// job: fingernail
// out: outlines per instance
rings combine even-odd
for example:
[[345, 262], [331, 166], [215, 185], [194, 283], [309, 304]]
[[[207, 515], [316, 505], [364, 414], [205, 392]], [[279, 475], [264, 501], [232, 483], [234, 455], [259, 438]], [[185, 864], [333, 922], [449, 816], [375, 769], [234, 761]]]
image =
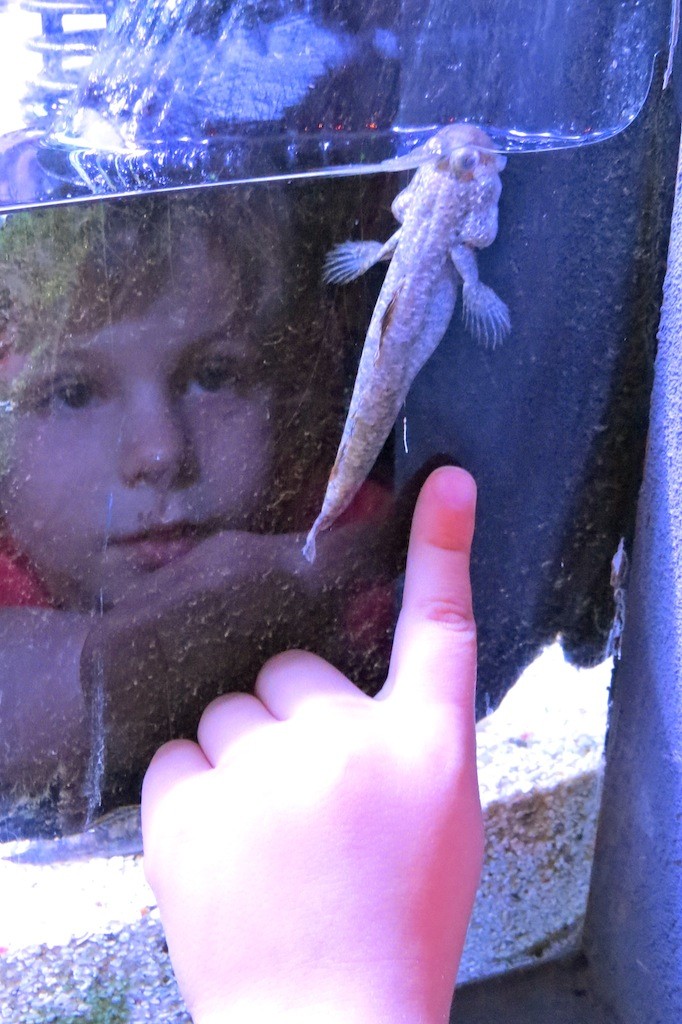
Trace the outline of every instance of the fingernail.
[[442, 504], [454, 510], [464, 509], [476, 501], [476, 485], [472, 477], [466, 470], [456, 467], [442, 467], [434, 472], [431, 478], [435, 492]]

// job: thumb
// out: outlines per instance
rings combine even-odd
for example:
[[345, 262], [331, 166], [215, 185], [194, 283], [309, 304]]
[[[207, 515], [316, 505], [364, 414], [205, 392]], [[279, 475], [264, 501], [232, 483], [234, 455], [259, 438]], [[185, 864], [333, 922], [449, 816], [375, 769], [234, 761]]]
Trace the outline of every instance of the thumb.
[[444, 467], [431, 474], [422, 488], [413, 517], [408, 554], [402, 609], [398, 620], [387, 682], [381, 692], [382, 699], [390, 695], [393, 700], [424, 700], [455, 705], [473, 722], [476, 668], [476, 634], [473, 616], [469, 568], [474, 526], [476, 487], [472, 477], [463, 469]]

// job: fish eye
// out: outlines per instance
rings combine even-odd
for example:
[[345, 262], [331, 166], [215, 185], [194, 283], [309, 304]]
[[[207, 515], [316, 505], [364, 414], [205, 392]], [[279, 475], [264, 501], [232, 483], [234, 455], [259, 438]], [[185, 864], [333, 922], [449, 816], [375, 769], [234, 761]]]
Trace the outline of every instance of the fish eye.
[[469, 175], [473, 173], [480, 161], [480, 153], [476, 148], [468, 146], [457, 149], [453, 154], [450, 161], [452, 170], [458, 174]]

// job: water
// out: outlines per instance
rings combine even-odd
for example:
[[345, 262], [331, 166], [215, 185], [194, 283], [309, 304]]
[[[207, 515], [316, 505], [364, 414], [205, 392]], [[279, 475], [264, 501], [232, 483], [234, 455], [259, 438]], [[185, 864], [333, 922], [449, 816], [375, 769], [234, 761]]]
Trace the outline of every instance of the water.
[[[183, 0], [171, 8], [158, 0], [136, 0], [111, 15], [94, 59], [75, 93], [57, 104], [51, 123], [42, 118], [39, 134], [26, 136], [30, 152], [0, 154], [0, 209], [73, 198], [193, 185], [367, 173], [407, 165], [407, 154], [441, 125], [464, 120], [482, 125], [503, 152], [522, 153], [577, 147], [611, 138], [629, 126], [642, 108], [649, 90], [655, 53], [665, 45], [667, 3], [653, 8], [636, 0], [609, 0], [596, 6], [587, 0], [568, 5], [510, 0], [492, 5], [486, 0], [461, 5], [432, 0], [333, 5], [295, 0], [209, 4], [202, 0]], [[18, 23], [3, 14], [8, 31], [19, 32]]]
[[[350, 234], [359, 215], [368, 232], [380, 231], [388, 183], [376, 176], [358, 188], [358, 180], [273, 183], [173, 192], [46, 207], [12, 214], [0, 231], [0, 385], [3, 411], [0, 421], [0, 583], [0, 655], [3, 679], [0, 712], [0, 831], [71, 829], [100, 812], [138, 799], [141, 777], [156, 747], [175, 735], [194, 736], [202, 708], [224, 689], [250, 690], [262, 663], [280, 650], [296, 647], [319, 651], [370, 690], [377, 688], [386, 670], [399, 561], [390, 443], [355, 506], [323, 544], [312, 570], [301, 554], [306, 533], [324, 491], [372, 298], [364, 281], [349, 293], [324, 287], [319, 270], [331, 238]], [[63, 806], [65, 777], [69, 776], [69, 807]], [[36, 755], [26, 766], [28, 737]]]
[[[627, 230], [641, 217], [627, 155], [650, 87], [653, 32], [636, 5], [601, 5], [599, 19], [564, 45], [564, 62], [538, 87], [557, 33], [587, 8], [546, 5], [545, 31], [524, 50], [518, 34], [529, 18], [527, 7], [508, 5], [511, 22], [482, 38], [469, 31], [470, 62], [452, 70], [435, 42], [464, 39], [464, 16], [445, 33], [443, 10], [431, 3], [427, 28], [413, 31], [390, 5], [359, 5], [355, 26], [313, 3], [271, 3], [259, 23], [257, 4], [214, 7], [214, 20], [189, 33], [196, 74], [170, 88], [184, 50], [161, 20], [167, 5], [127, 5], [162, 60], [155, 83], [117, 38], [117, 23], [82, 89], [47, 133], [18, 136], [0, 155], [0, 209], [26, 212], [0, 228], [0, 325], [5, 343], [0, 361], [0, 457], [8, 457], [0, 488], [7, 554], [29, 573], [33, 605], [67, 634], [41, 668], [24, 662], [15, 621], [4, 638], [17, 657], [17, 686], [44, 673], [45, 694], [84, 692], [90, 732], [82, 750], [87, 814], [133, 798], [148, 757], [170, 735], [192, 735], [199, 709], [222, 688], [248, 689], [264, 659], [287, 646], [317, 649], [372, 690], [385, 670], [407, 522], [418, 481], [434, 461], [457, 460], [477, 471], [487, 506], [480, 533], [488, 561], [477, 571], [483, 611], [480, 711], [495, 705], [518, 671], [519, 652], [562, 619], [552, 603], [570, 586], [570, 559], [557, 559], [598, 438], [609, 434], [599, 417], [613, 394], [642, 394], [649, 368], [637, 364], [636, 384], [621, 379], [617, 356], [642, 308], [620, 280], [633, 280], [632, 255], [647, 247]], [[414, 167], [413, 150], [452, 117], [487, 123], [494, 146], [512, 154], [503, 176], [499, 237], [479, 258], [481, 277], [510, 309], [512, 336], [493, 351], [476, 344], [464, 328], [459, 303], [439, 350], [420, 376], [351, 516], [327, 542], [311, 585], [300, 551], [333, 463], [365, 334], [383, 277], [379, 267], [351, 286], [325, 286], [321, 271], [331, 246], [350, 238], [385, 241], [396, 228], [389, 206], [406, 179], [395, 172]], [[248, 58], [274, 66], [275, 40], [297, 40], [301, 27], [315, 28], [317, 49], [290, 88], [312, 81], [313, 108], [266, 83], [265, 117], [234, 123], [253, 78], [237, 93], [221, 82], [223, 113], [207, 134], [199, 100], [206, 82], [219, 79], [203, 37], [221, 39], [234, 59], [234, 32]], [[53, 713], [54, 778], [59, 777], [74, 724], [66, 697]], [[566, 53], [604, 29], [606, 17], [612, 29], [595, 62], [567, 63]], [[7, 778], [34, 796], [53, 776], [20, 771], [20, 743]], [[591, 655], [610, 629], [603, 588], [588, 632]], [[519, 480], [535, 481], [530, 536], [519, 511]], [[16, 735], [30, 735], [29, 720], [43, 713], [39, 689]], [[208, 12], [197, 0], [175, 9], [188, 22]], [[618, 173], [627, 183], [617, 196], [601, 194]], [[634, 461], [640, 449], [636, 437], [618, 447]], [[131, 402], [151, 378], [153, 402]], [[364, 77], [368, 55], [379, 60], [379, 77]], [[572, 476], [562, 500], [555, 497], [568, 465]], [[501, 562], [511, 567], [499, 592], [495, 589]], [[358, 74], [358, 88], [344, 87], [349, 66]], [[393, 89], [380, 90], [399, 63]], [[70, 615], [85, 636], [69, 634]], [[27, 633], [25, 651], [40, 647]], [[524, 59], [534, 74], [519, 76]]]

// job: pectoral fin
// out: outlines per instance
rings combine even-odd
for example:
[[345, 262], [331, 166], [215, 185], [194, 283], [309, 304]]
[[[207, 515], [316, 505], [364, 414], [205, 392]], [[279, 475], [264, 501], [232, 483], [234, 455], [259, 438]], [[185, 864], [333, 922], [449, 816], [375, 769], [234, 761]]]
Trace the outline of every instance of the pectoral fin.
[[343, 284], [348, 283], [358, 278], [378, 262], [390, 260], [395, 250], [398, 240], [399, 230], [385, 243], [374, 241], [348, 241], [335, 246], [328, 254], [325, 261], [323, 273], [323, 281], [330, 284]]
[[469, 332], [478, 340], [494, 348], [509, 334], [511, 327], [510, 317], [508, 307], [491, 288], [479, 281], [474, 285], [464, 285], [462, 294], [463, 302], [463, 318]]
[[510, 331], [511, 325], [508, 307], [491, 288], [482, 283], [479, 278], [475, 252], [468, 245], [460, 245], [453, 248], [450, 253], [452, 261], [462, 281], [463, 318], [468, 330], [477, 340], [494, 347], [502, 341]]

